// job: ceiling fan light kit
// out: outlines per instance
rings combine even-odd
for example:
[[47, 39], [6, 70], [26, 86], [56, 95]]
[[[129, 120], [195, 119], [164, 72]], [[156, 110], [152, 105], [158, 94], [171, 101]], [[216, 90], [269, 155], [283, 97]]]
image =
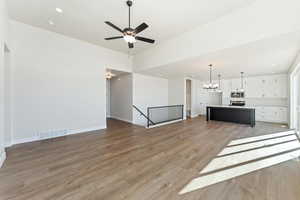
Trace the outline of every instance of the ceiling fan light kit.
[[132, 0], [128, 0], [126, 3], [129, 9], [129, 27], [126, 28], [122, 30], [122, 29], [108, 21], [105, 21], [105, 23], [123, 34], [123, 36], [117, 36], [113, 37], [105, 38], [105, 40], [110, 40], [119, 39], [123, 38], [126, 43], [128, 43], [128, 47], [130, 48], [134, 48], [134, 43], [138, 40], [143, 42], [152, 43], [152, 45], [155, 41], [155, 40], [143, 37], [137, 36], [137, 34], [145, 30], [149, 26], [145, 23], [143, 23], [137, 27], [135, 29], [131, 28], [131, 8], [133, 4], [133, 2]]

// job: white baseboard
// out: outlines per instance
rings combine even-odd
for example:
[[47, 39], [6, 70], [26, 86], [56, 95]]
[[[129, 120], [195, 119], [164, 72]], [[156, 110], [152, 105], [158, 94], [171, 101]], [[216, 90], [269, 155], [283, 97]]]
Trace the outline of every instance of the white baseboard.
[[3, 166], [4, 162], [6, 159], [6, 152], [5, 151], [1, 153], [0, 158], [0, 168]]
[[13, 145], [27, 143], [41, 140], [37, 137], [30, 137], [32, 138], [27, 138], [17, 139], [13, 140], [13, 141], [11, 145], [12, 146]]
[[190, 116], [192, 117], [190, 118], [194, 118], [199, 116], [201, 114], [195, 114]]
[[78, 129], [70, 130], [67, 135], [71, 135], [76, 134], [87, 132], [102, 130], [107, 128], [106, 125], [104, 126], [100, 126], [89, 128], [82, 129]]
[[10, 143], [6, 143], [8, 142], [4, 143], [4, 147], [7, 148], [12, 146], [14, 144]]
[[122, 121], [133, 124], [134, 123], [130, 120], [118, 117], [112, 116], [110, 116], [110, 118]]
[[[70, 135], [72, 135], [82, 133], [94, 131], [106, 129], [106, 125], [104, 126], [100, 126], [88, 128], [80, 129], [73, 129], [69, 130], [65, 136]], [[27, 138], [17, 139], [12, 142], [12, 144], [8, 144], [10, 145], [5, 147], [9, 147], [13, 145], [27, 143], [31, 142], [40, 141], [48, 139], [52, 139], [50, 138], [42, 139], [36, 136], [35, 137]], [[58, 137], [62, 137], [63, 136], [58, 136]], [[56, 137], [52, 137], [52, 138], [56, 138]]]

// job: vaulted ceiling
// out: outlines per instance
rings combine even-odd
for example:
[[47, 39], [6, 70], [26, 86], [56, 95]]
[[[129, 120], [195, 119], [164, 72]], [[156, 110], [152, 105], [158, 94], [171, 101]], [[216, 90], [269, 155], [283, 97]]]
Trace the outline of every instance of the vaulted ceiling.
[[[247, 75], [257, 75], [277, 73], [286, 73], [293, 62], [300, 49], [300, 4], [299, 0], [184, 0], [164, 0], [160, 1], [140, 0], [135, 0], [132, 12], [132, 23], [134, 27], [145, 21], [150, 27], [140, 35], [157, 40], [155, 45], [137, 42], [134, 49], [129, 51], [127, 45], [123, 40], [105, 41], [103, 38], [120, 35], [117, 31], [106, 25], [103, 21], [110, 21], [122, 28], [128, 26], [128, 11], [125, 0], [90, 0], [86, 1], [78, 0], [28, 0], [24, 1], [14, 0], [7, 0], [8, 4], [10, 17], [15, 20], [85, 41], [111, 49], [134, 55], [134, 71], [141, 73], [168, 78], [172, 77], [187, 76], [206, 80], [208, 76], [208, 64], [213, 63], [215, 67], [215, 76], [219, 73], [226, 77], [238, 77], [240, 71], [244, 71]], [[62, 13], [57, 12], [56, 8], [62, 9]], [[53, 22], [52, 26], [49, 21]]]
[[[123, 28], [128, 27], [128, 11], [125, 0], [90, 0], [86, 1], [78, 0], [28, 0], [24, 1], [16, 0], [8, 0], [9, 15], [12, 19], [35, 26], [62, 34], [112, 49], [128, 53], [128, 45], [122, 40], [106, 41], [102, 38], [113, 36], [118, 36], [119, 33], [103, 23], [107, 20]], [[156, 39], [156, 45], [182, 33], [202, 25], [242, 7], [246, 6], [255, 0], [183, 0], [164, 0], [160, 1], [144, 0], [134, 0], [132, 12], [132, 25], [137, 26], [145, 21], [150, 27], [140, 35]], [[153, 45], [149, 44], [138, 42], [135, 48], [129, 53], [135, 54]], [[61, 8], [63, 13], [56, 12], [55, 8]], [[49, 25], [49, 21], [53, 21], [53, 25]]]

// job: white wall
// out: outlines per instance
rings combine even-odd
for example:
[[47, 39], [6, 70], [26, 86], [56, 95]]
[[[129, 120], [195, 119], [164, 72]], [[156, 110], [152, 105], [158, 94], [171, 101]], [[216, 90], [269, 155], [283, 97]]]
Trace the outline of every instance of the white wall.
[[8, 48], [6, 47], [5, 46], [4, 59], [4, 77], [4, 84], [5, 86], [4, 97], [4, 142], [5, 146], [9, 146], [11, 144], [12, 138], [13, 126], [12, 121], [13, 123], [12, 108], [12, 73], [11, 58], [11, 54]]
[[110, 116], [113, 118], [129, 122], [131, 123], [132, 121], [132, 112], [133, 94], [132, 90], [133, 86], [132, 74], [125, 74], [112, 78], [110, 81], [110, 101], [111, 99], [110, 106]]
[[4, 78], [5, 72], [5, 57], [4, 50], [5, 45], [10, 46], [10, 43], [8, 37], [8, 18], [6, 5], [6, 1], [4, 0], [0, 0], [0, 167], [1, 167], [6, 157], [4, 147], [4, 127], [5, 123], [4, 116], [5, 115], [4, 110], [4, 106], [5, 98], [4, 100], [5, 91], [7, 88], [5, 84], [5, 76]]
[[[163, 78], [160, 78], [133, 73], [133, 105], [137, 106], [140, 110], [147, 114], [147, 107], [160, 106], [164, 106], [169, 105], [168, 102], [168, 80]], [[136, 124], [144, 126], [146, 125], [146, 121], [134, 108], [133, 113], [133, 123]]]
[[14, 143], [24, 142], [39, 139], [39, 134], [41, 134], [63, 130], [70, 132], [79, 132], [89, 130], [106, 128], [106, 94], [105, 71], [107, 67], [118, 70], [127, 71], [131, 71], [131, 61], [127, 55], [103, 48], [58, 34], [37, 28], [14, 21], [11, 21], [13, 44], [14, 75], [13, 73], [14, 83], [13, 87], [14, 91], [13, 101], [14, 113]]
[[300, 72], [299, 70], [297, 77], [297, 83], [296, 87], [297, 95], [297, 115], [296, 119], [297, 117], [296, 121], [297, 119], [297, 125], [296, 129], [298, 132], [299, 134], [300, 132]]

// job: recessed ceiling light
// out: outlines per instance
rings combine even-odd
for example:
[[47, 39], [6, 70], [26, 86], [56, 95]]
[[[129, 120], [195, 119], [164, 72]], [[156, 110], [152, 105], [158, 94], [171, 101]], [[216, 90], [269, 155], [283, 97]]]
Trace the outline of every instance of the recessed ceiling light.
[[56, 8], [56, 10], [58, 13], [62, 13], [64, 11], [60, 8]]
[[51, 25], [54, 25], [54, 22], [51, 20], [50, 20], [47, 22]]

